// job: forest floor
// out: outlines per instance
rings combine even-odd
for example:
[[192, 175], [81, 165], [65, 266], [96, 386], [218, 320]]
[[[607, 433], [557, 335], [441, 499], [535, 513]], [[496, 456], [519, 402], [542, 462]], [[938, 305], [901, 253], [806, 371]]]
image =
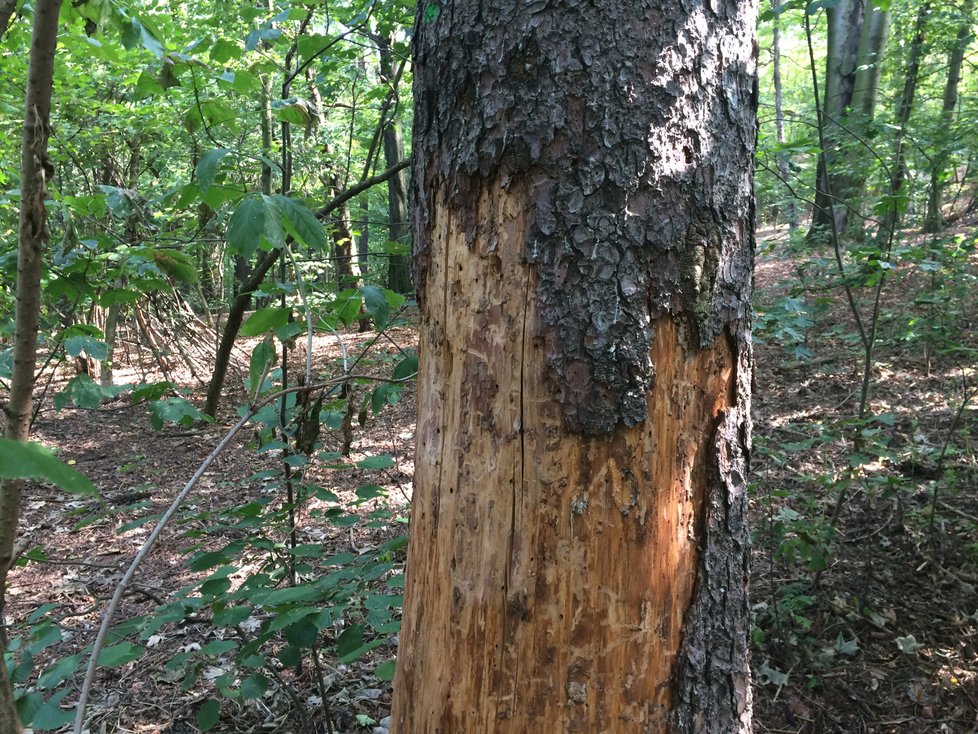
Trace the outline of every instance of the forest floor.
[[[878, 422], [852, 428], [861, 375], [860, 349], [841, 295], [828, 289], [810, 325], [798, 316], [796, 285], [825, 275], [806, 271], [780, 251], [781, 232], [761, 232], [756, 282], [759, 316], [769, 343], [757, 343], [754, 417], [756, 449], [752, 469], [755, 732], [977, 732], [978, 718], [978, 460], [972, 436], [978, 432], [976, 400], [959, 409], [978, 380], [974, 358], [963, 364], [912, 338], [892, 338], [912, 296], [934, 284], [916, 274], [896, 275], [884, 290], [882, 342], [875, 357], [871, 408]], [[39, 672], [89, 643], [118, 580], [158, 517], [233, 423], [237, 396], [228, 399], [218, 421], [203, 428], [151, 427], [147, 408], [120, 397], [95, 410], [53, 409], [48, 396], [35, 433], [96, 482], [111, 509], [43, 487], [30, 486], [23, 504], [23, 533], [47, 557], [16, 569], [10, 579], [7, 614], [17, 623], [49, 616], [61, 632], [33, 660]], [[188, 734], [199, 730], [197, 714], [230, 668], [223, 631], [201, 613], [167, 624], [142, 642], [148, 649], [138, 659], [98, 671], [90, 704], [90, 733]], [[355, 425], [351, 453], [309, 471], [304, 480], [330, 490], [330, 503], [365, 516], [354, 526], [317, 519], [315, 498], [298, 517], [300, 544], [319, 544], [325, 556], [366, 554], [403, 532], [412, 485], [414, 412], [413, 391], [405, 388], [399, 402]], [[214, 732], [311, 732], [302, 719], [321, 721], [327, 708], [334, 732], [375, 732], [389, 712], [391, 684], [377, 671], [396, 654], [396, 636], [377, 640], [377, 647], [356, 661], [339, 663], [335, 647], [343, 629], [338, 621], [321, 636], [326, 702], [311, 682], [312, 670], [282, 669], [267, 693], [244, 700], [223, 699]], [[144, 563], [115, 618], [119, 621], [153, 613], [178, 588], [191, 588], [206, 574], [188, 569], [191, 548], [212, 548], [249, 534], [222, 521], [227, 510], [267, 498], [273, 489], [262, 470], [281, 468], [274, 451], [259, 454], [247, 446], [254, 432], [240, 434], [205, 473], [173, 524]], [[391, 359], [416, 343], [416, 328], [405, 323], [377, 341], [374, 334], [344, 333], [350, 351], [372, 344], [375, 370], [390, 370]], [[315, 344], [313, 363], [319, 376], [328, 377], [339, 355], [332, 336]], [[198, 678], [166, 663], [182, 652], [206, 657]], [[975, 298], [954, 315], [974, 349]], [[262, 556], [253, 551], [235, 560], [233, 578], [260, 570]], [[65, 705], [77, 699], [81, 670], [65, 682]], [[334, 431], [323, 431], [324, 450], [340, 452], [342, 440]], [[380, 496], [364, 500], [363, 486], [384, 488]], [[186, 376], [195, 400], [204, 392]], [[354, 399], [361, 400], [370, 388], [362, 385]]]

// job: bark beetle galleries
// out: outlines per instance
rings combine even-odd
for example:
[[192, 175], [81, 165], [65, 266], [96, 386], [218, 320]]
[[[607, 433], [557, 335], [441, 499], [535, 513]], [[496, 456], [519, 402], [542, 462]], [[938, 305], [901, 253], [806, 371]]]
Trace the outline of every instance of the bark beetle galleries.
[[[419, 293], [423, 292], [432, 191], [449, 191], [453, 205], [464, 210], [488, 181], [526, 192], [531, 224], [524, 246], [524, 258], [538, 270], [539, 334], [546, 346], [548, 370], [570, 430], [587, 435], [610, 434], [619, 423], [632, 426], [647, 418], [647, 393], [655, 374], [649, 357], [654, 319], [663, 314], [682, 315], [691, 328], [688, 347], [707, 347], [726, 326], [747, 315], [752, 238], [742, 224], [750, 220], [753, 193], [749, 181], [754, 143], [752, 13], [735, 0], [679, 3], [639, 0], [630, 5], [564, 0], [557, 11], [548, 3], [489, 0], [480, 3], [447, 1], [420, 7], [416, 46], [416, 91], [426, 90], [415, 117], [415, 265]], [[478, 225], [473, 214], [464, 234], [473, 242]]]

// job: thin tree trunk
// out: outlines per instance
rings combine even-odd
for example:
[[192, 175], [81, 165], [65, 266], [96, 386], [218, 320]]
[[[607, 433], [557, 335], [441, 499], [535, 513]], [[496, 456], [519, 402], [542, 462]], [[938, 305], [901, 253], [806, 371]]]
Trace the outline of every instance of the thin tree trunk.
[[554, 4], [452, 0], [419, 7], [415, 37], [415, 109], [412, 216], [421, 326], [415, 490], [391, 731], [395, 734], [568, 732], [737, 733], [750, 731], [751, 697], [748, 652], [746, 484], [751, 362], [748, 329], [753, 243], [752, 165], [755, 133], [754, 4], [748, 1]]
[[962, 10], [962, 22], [957, 35], [948, 55], [948, 74], [943, 94], [941, 118], [943, 123], [940, 133], [939, 149], [932, 162], [927, 212], [923, 231], [931, 233], [939, 232], [943, 226], [943, 191], [945, 172], [950, 155], [949, 139], [958, 98], [958, 90], [964, 58], [972, 35], [972, 29], [974, 4], [973, 0], [966, 0]]
[[815, 203], [812, 215], [809, 237], [817, 237], [821, 231], [830, 226], [829, 211], [834, 211], [837, 232], [844, 232], [848, 221], [848, 211], [844, 197], [839, 195], [848, 187], [840, 178], [844, 172], [840, 170], [844, 165], [839, 150], [846, 134], [840, 126], [846, 110], [851, 104], [855, 81], [859, 44], [864, 15], [864, 0], [840, 0], [839, 4], [831, 4], [825, 9], [828, 25], [826, 67], [823, 103], [822, 107], [825, 126], [826, 149], [820, 154], [817, 165]]
[[888, 193], [890, 202], [880, 222], [877, 235], [877, 241], [883, 249], [889, 250], [901, 218], [901, 212], [897, 202], [902, 193], [907, 174], [906, 154], [907, 134], [907, 127], [913, 108], [923, 55], [926, 27], [930, 10], [930, 2], [926, 2], [918, 9], [913, 36], [908, 53], [904, 86], [898, 102], [896, 117], [896, 138], [894, 144], [894, 157], [891, 169], [891, 179]]
[[[21, 153], [21, 193], [13, 365], [9, 400], [4, 409], [6, 438], [24, 442], [29, 436], [33, 402], [33, 385], [36, 360], [41, 298], [40, 278], [43, 252], [49, 241], [45, 203], [47, 196], [46, 179], [52, 175], [53, 169], [48, 153], [51, 102], [60, 0], [39, 0], [35, 3]], [[7, 575], [14, 561], [13, 555], [19, 520], [22, 482], [0, 479], [0, 620], [4, 619]], [[5, 664], [0, 660], [0, 733], [17, 734], [22, 730]], [[6, 628], [0, 623], [0, 659], [7, 648]]]
[[17, 0], [0, 0], [0, 40], [4, 36], [16, 9], [17, 4]]
[[[775, 90], [775, 110], [776, 140], [780, 147], [785, 143], [781, 66], [779, 15], [774, 17], [772, 49], [772, 58], [773, 62], [772, 71]], [[794, 232], [798, 227], [798, 217], [796, 204], [793, 196], [789, 190], [785, 201], [784, 207], [790, 232]], [[788, 155], [784, 150], [780, 150], [776, 156], [779, 173], [782, 180], [786, 182], [790, 180], [789, 161]], [[777, 9], [779, 0], [771, 0], [772, 8]]]
[[[407, 170], [388, 179], [388, 222], [389, 240], [403, 246], [410, 245], [410, 225], [408, 221], [407, 192]], [[389, 257], [387, 288], [399, 293], [409, 293], [413, 288], [410, 266], [410, 258], [407, 254], [394, 253]], [[399, 115], [394, 115], [383, 131], [383, 141], [386, 164], [388, 169], [403, 160], [404, 154]], [[382, 82], [392, 84], [395, 77], [391, 39], [384, 36], [377, 36], [380, 61], [380, 75]]]

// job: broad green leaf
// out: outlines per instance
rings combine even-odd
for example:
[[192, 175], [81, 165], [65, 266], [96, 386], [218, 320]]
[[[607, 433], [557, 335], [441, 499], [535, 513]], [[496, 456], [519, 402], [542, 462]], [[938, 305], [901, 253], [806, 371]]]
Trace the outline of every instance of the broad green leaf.
[[237, 253], [247, 258], [251, 257], [258, 248], [261, 236], [264, 232], [267, 208], [259, 197], [249, 196], [242, 199], [229, 219], [227, 231], [227, 240], [231, 248]]
[[37, 686], [42, 689], [50, 689], [54, 688], [75, 673], [81, 660], [81, 654], [75, 654], [61, 660], [54, 665], [45, 670], [38, 679]]
[[381, 454], [368, 457], [356, 463], [356, 467], [363, 469], [385, 469], [394, 466], [394, 459], [389, 455]]
[[260, 383], [275, 360], [277, 356], [273, 338], [269, 335], [264, 338], [255, 348], [252, 353], [249, 365], [249, 394], [253, 396], [257, 393], [260, 387]]
[[208, 190], [213, 183], [216, 176], [218, 164], [231, 151], [225, 147], [209, 150], [202, 154], [196, 168], [196, 177], [202, 193], [206, 194]]
[[262, 675], [256, 673], [242, 680], [240, 686], [240, 691], [243, 699], [247, 700], [252, 699], [261, 698], [268, 689], [268, 680]]
[[60, 703], [71, 690], [66, 689], [56, 693], [46, 700], [34, 716], [31, 722], [31, 727], [36, 731], [42, 731], [58, 729], [72, 722], [75, 717], [74, 708], [60, 709]]
[[16, 706], [18, 715], [22, 723], [26, 726], [31, 725], [35, 716], [44, 705], [44, 697], [39, 691], [32, 691], [18, 697], [16, 701]]
[[208, 731], [216, 725], [219, 719], [220, 713], [220, 705], [218, 701], [214, 700], [208, 700], [202, 704], [197, 714], [196, 718], [198, 726], [202, 732]]
[[192, 426], [196, 421], [208, 420], [205, 415], [186, 399], [179, 397], [172, 397], [150, 403], [151, 424], [156, 431], [162, 430], [164, 423], [171, 423], [187, 427]]
[[392, 681], [394, 680], [396, 664], [394, 660], [390, 660], [382, 663], [375, 668], [375, 675], [379, 681]]
[[418, 371], [418, 356], [415, 354], [409, 354], [396, 366], [392, 374], [392, 379], [399, 380], [406, 379], [416, 375]]
[[96, 497], [100, 496], [98, 491], [86, 476], [66, 465], [54, 456], [49, 450], [39, 443], [29, 442], [22, 443], [0, 438], [0, 478], [45, 479], [65, 490], [72, 493]]
[[98, 666], [111, 668], [120, 666], [138, 659], [145, 651], [143, 647], [132, 643], [126, 642], [120, 644], [104, 648], [99, 655], [98, 660]]
[[97, 360], [105, 360], [108, 356], [108, 350], [107, 346], [103, 341], [87, 336], [74, 336], [66, 338], [64, 345], [66, 353], [72, 357], [78, 357], [83, 351], [90, 357]]
[[366, 501], [386, 496], [387, 494], [386, 490], [378, 485], [364, 485], [357, 488], [356, 493], [357, 498], [361, 501]]
[[54, 401], [56, 409], [60, 410], [67, 406], [69, 401], [77, 407], [85, 409], [94, 409], [100, 406], [104, 394], [100, 385], [94, 382], [91, 377], [85, 374], [78, 374], [69, 381], [64, 390], [55, 395]]
[[279, 206], [282, 216], [282, 224], [290, 234], [298, 241], [311, 249], [322, 251], [326, 249], [326, 237], [322, 224], [306, 206], [297, 200], [284, 196], [278, 195], [274, 197]]
[[240, 331], [241, 336], [256, 336], [285, 325], [288, 321], [292, 309], [277, 307], [267, 307], [254, 312], [242, 325]]
[[363, 627], [360, 625], [351, 625], [345, 629], [338, 639], [336, 644], [338, 657], [344, 658], [351, 653], [361, 648], [363, 644]]
[[209, 54], [211, 59], [219, 63], [224, 63], [232, 59], [240, 57], [242, 52], [238, 43], [224, 39], [218, 39], [211, 48]]
[[376, 328], [379, 331], [385, 328], [389, 320], [391, 309], [383, 288], [373, 285], [365, 285], [360, 290], [362, 294], [365, 308], [373, 320]]

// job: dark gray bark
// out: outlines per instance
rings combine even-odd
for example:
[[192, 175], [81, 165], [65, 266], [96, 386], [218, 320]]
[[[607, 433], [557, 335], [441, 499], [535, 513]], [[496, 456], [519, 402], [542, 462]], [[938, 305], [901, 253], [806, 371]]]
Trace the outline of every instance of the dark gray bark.
[[[501, 172], [504, 184], [532, 174], [534, 231], [525, 244], [525, 257], [539, 269], [540, 337], [548, 342], [548, 365], [570, 429], [594, 436], [611, 432], [619, 422], [632, 426], [646, 418], [645, 392], [655, 374], [649, 359], [652, 320], [661, 313], [686, 314], [695, 331], [690, 343], [705, 345], [748, 309], [752, 252], [742, 229], [753, 208], [752, 182], [756, 91], [753, 73], [743, 59], [727, 58], [715, 41], [687, 28], [689, 10], [649, 0], [598, 8], [574, 2], [557, 14], [538, 3], [518, 11], [514, 2], [501, 2], [490, 8], [466, 2], [443, 8], [444, 18], [420, 23], [415, 86], [423, 102], [415, 111], [414, 223], [416, 282], [420, 293], [426, 270], [424, 234], [435, 191], [445, 191], [455, 203], [473, 195], [481, 180]], [[718, 23], [744, 12], [735, 0], [726, 0], [715, 14]], [[465, 222], [467, 236], [475, 237], [477, 220]]]
[[[388, 180], [388, 234], [390, 241], [405, 245], [410, 243], [410, 225], [408, 221], [407, 190], [407, 169]], [[387, 286], [391, 290], [400, 293], [409, 293], [413, 288], [411, 273], [410, 257], [403, 254], [392, 254], [389, 260]], [[399, 116], [393, 115], [383, 130], [383, 143], [386, 164], [389, 168], [404, 159], [404, 153]], [[377, 40], [380, 62], [380, 75], [383, 82], [392, 85], [396, 83], [397, 76], [394, 63], [390, 37], [378, 36]]]
[[841, 0], [826, 8], [828, 27], [825, 81], [822, 108], [826, 149], [820, 154], [817, 166], [815, 203], [812, 215], [810, 236], [816, 236], [821, 231], [831, 226], [830, 212], [834, 213], [836, 231], [844, 232], [848, 218], [848, 209], [838, 194], [848, 187], [843, 180], [841, 149], [846, 135], [841, 126], [846, 110], [850, 107], [855, 87], [859, 44], [865, 12], [864, 0]]
[[929, 233], [939, 232], [943, 225], [943, 191], [945, 172], [949, 160], [952, 140], [952, 127], [958, 99], [958, 91], [965, 54], [973, 36], [972, 26], [973, 22], [974, 0], [966, 0], [961, 12], [962, 18], [960, 27], [948, 55], [948, 72], [943, 94], [941, 119], [944, 124], [939, 132], [938, 150], [933, 158], [927, 212], [923, 229]]

